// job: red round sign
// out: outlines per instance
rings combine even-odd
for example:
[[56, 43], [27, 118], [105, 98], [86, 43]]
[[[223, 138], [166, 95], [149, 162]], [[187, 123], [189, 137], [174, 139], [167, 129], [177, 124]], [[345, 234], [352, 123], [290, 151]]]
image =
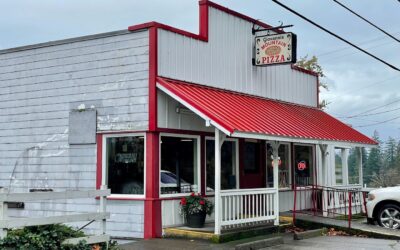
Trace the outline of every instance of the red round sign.
[[307, 167], [306, 162], [304, 161], [300, 161], [297, 165], [298, 170], [302, 171], [306, 169]]

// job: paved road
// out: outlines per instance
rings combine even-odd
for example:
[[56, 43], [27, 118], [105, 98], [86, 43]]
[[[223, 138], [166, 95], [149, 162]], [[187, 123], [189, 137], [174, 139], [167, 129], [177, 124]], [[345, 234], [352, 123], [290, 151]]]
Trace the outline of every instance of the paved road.
[[265, 248], [264, 250], [319, 250], [323, 249], [329, 250], [333, 249], [354, 250], [395, 250], [400, 249], [400, 241], [392, 240], [387, 240], [368, 238], [360, 238], [348, 236], [322, 236], [319, 237], [296, 241], [292, 240], [285, 239], [285, 244], [277, 246]]
[[[361, 238], [346, 236], [324, 236], [297, 241], [292, 240], [292, 236], [287, 234], [284, 238], [286, 244], [266, 248], [263, 250], [318, 250], [324, 249], [331, 250], [329, 249], [358, 250], [400, 250], [400, 241], [392, 240], [385, 240], [369, 238]], [[196, 241], [173, 239], [156, 239], [152, 240], [143, 240], [120, 246], [125, 250], [188, 250], [223, 249], [234, 249], [235, 244], [232, 242], [224, 244], [213, 244], [203, 241]]]

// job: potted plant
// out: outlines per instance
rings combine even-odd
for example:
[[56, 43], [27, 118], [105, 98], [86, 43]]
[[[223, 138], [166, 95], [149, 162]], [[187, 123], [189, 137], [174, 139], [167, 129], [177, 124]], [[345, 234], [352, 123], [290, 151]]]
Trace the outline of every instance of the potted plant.
[[186, 197], [181, 198], [180, 205], [180, 212], [184, 217], [186, 221], [186, 226], [194, 228], [201, 228], [204, 226], [206, 215], [211, 215], [213, 210], [213, 206], [212, 202], [207, 199], [199, 194], [191, 193], [191, 195]]

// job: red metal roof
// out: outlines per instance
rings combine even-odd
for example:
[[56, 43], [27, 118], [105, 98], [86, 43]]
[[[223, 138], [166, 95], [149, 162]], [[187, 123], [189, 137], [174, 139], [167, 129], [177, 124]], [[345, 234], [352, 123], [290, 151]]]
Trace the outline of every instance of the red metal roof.
[[339, 141], [346, 142], [376, 145], [375, 141], [364, 135], [319, 109], [315, 108], [268, 99], [244, 94], [200, 85], [187, 83], [163, 78], [158, 78], [158, 83], [160, 87], [175, 95], [220, 126], [231, 133], [238, 132], [263, 134], [273, 136], [319, 140]]

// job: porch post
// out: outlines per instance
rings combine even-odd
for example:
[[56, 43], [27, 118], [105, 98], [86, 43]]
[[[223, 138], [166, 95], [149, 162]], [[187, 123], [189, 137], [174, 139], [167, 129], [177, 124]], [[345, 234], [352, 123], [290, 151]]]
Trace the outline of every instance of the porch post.
[[278, 174], [279, 168], [279, 154], [278, 156], [279, 145], [280, 145], [278, 141], [273, 141], [275, 142], [271, 142], [271, 144], [273, 151], [273, 184], [274, 188], [276, 191], [276, 193], [274, 197], [274, 213], [276, 216], [276, 218], [274, 222], [274, 225], [279, 225], [279, 196], [278, 198], [279, 192], [279, 172]]
[[[323, 175], [322, 178], [323, 181], [322, 186], [327, 186], [328, 182], [328, 178], [327, 159], [328, 154], [327, 149], [328, 149], [328, 145], [324, 144], [320, 144], [319, 146], [321, 153], [322, 174]], [[322, 206], [323, 206], [322, 210], [323, 212], [323, 216], [326, 217], [327, 216], [328, 208], [327, 209], [328, 203], [328, 194], [326, 190], [327, 189], [323, 189], [322, 198], [322, 202], [323, 202]]]
[[327, 159], [328, 152], [327, 151], [328, 145], [324, 144], [320, 144], [319, 146], [321, 153], [321, 158], [322, 170], [321, 185], [323, 186], [327, 186], [328, 182]]
[[349, 149], [343, 149], [341, 150], [342, 168], [342, 184], [345, 185], [349, 185], [348, 170], [348, 157]]
[[357, 160], [359, 176], [359, 184], [363, 187], [364, 183], [363, 185], [363, 167], [362, 150], [364, 148], [360, 147], [358, 147], [356, 148], [357, 156]]
[[215, 191], [215, 202], [214, 200], [215, 209], [214, 213], [215, 217], [215, 226], [214, 233], [218, 236], [221, 232], [221, 217], [222, 213], [221, 194], [220, 195], [221, 189], [221, 148], [225, 138], [225, 135], [220, 132], [221, 131], [216, 128], [215, 129], [215, 183]]

